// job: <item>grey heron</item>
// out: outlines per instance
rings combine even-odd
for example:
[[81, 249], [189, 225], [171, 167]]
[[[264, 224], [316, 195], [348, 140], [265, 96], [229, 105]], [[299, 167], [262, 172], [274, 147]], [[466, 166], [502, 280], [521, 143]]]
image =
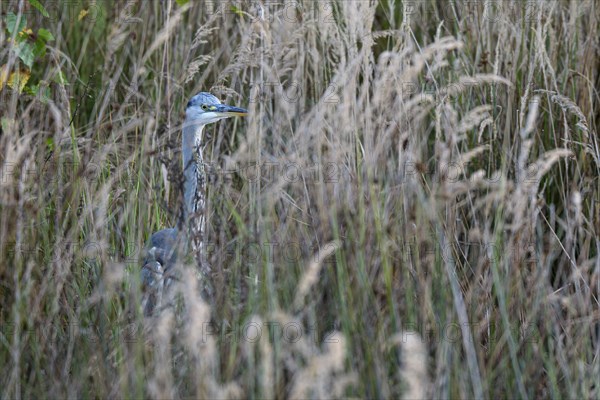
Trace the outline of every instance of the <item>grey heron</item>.
[[170, 274], [177, 260], [178, 253], [186, 251], [189, 242], [198, 267], [205, 278], [209, 275], [210, 269], [205, 260], [205, 230], [206, 178], [202, 150], [203, 129], [207, 125], [228, 117], [248, 115], [246, 109], [223, 104], [212, 94], [205, 92], [201, 92], [191, 98], [187, 104], [185, 118], [182, 130], [183, 186], [184, 195], [183, 214], [183, 225], [179, 228], [167, 228], [151, 234], [149, 249], [143, 263], [141, 272], [144, 295], [142, 306], [146, 316], [152, 315], [155, 309], [159, 308], [162, 300], [163, 291], [170, 282]]

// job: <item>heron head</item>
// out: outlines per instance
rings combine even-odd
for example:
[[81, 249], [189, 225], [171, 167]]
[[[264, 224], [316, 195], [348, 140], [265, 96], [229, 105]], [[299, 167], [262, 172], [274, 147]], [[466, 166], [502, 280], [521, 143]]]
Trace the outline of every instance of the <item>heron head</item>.
[[189, 100], [186, 110], [186, 118], [188, 121], [204, 125], [212, 123], [222, 119], [237, 116], [247, 116], [247, 110], [242, 108], [232, 106], [223, 104], [212, 94], [205, 92], [200, 92]]

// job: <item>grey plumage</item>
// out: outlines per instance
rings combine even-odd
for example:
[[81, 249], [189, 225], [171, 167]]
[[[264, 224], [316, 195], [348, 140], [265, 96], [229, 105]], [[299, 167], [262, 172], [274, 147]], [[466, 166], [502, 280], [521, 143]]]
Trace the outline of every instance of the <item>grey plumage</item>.
[[162, 295], [165, 286], [170, 286], [171, 280], [166, 276], [168, 271], [172, 271], [177, 259], [177, 229], [171, 228], [167, 228], [152, 234], [150, 240], [150, 245], [143, 263], [141, 274], [141, 278], [144, 295], [142, 307], [145, 315], [151, 315], [156, 306], [162, 304]]
[[144, 294], [143, 309], [146, 316], [152, 315], [156, 310], [161, 308], [163, 293], [171, 284], [173, 280], [172, 271], [177, 261], [177, 253], [188, 249], [187, 243], [191, 241], [191, 247], [200, 270], [206, 278], [210, 270], [205, 261], [206, 256], [204, 247], [205, 241], [205, 226], [206, 178], [202, 150], [202, 136], [204, 126], [224, 118], [235, 116], [244, 116], [248, 113], [245, 109], [222, 104], [214, 95], [204, 92], [200, 92], [189, 100], [186, 109], [186, 115], [182, 131], [182, 147], [184, 203], [183, 208], [184, 225], [181, 232], [174, 228], [164, 229], [153, 234], [150, 239], [150, 243], [141, 271]]

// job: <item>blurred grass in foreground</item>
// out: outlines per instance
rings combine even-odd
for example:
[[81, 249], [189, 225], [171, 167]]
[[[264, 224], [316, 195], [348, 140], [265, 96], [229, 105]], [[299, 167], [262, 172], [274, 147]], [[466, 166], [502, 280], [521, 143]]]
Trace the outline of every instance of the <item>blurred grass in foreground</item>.
[[[42, 6], [36, 1], [1, 2], [0, 97], [0, 353], [2, 398], [61, 397], [323, 398], [328, 397], [509, 397], [598, 398], [600, 370], [599, 147], [599, 13], [596, 1], [461, 2], [441, 1], [338, 1], [256, 2], [50, 2]], [[200, 90], [213, 92], [224, 101], [251, 109], [250, 119], [220, 122], [207, 130], [205, 157], [210, 166], [209, 250], [217, 296], [210, 306], [199, 297], [193, 267], [185, 265], [179, 304], [149, 323], [140, 314], [139, 266], [144, 244], [152, 232], [175, 224], [179, 201], [180, 128], [187, 99]], [[41, 33], [45, 48], [28, 54]], [[9, 30], [8, 13], [17, 16]]]

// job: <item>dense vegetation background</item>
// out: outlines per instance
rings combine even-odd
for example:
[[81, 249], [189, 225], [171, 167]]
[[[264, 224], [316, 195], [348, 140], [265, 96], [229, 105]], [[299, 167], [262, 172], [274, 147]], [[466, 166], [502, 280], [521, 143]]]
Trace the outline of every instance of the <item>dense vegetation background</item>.
[[[599, 14], [597, 1], [366, 1], [56, 1], [0, 1], [0, 169], [0, 383], [3, 398], [333, 397], [590, 398], [600, 396], [600, 210], [598, 125], [600, 121]], [[215, 299], [202, 299], [192, 263], [182, 260], [178, 302], [150, 320], [141, 317], [139, 271], [144, 245], [152, 231], [175, 225], [180, 201], [180, 128], [187, 100], [200, 90], [213, 92], [225, 102], [250, 109], [250, 117], [212, 124], [206, 131], [205, 157], [209, 171], [209, 258], [214, 270]]]

